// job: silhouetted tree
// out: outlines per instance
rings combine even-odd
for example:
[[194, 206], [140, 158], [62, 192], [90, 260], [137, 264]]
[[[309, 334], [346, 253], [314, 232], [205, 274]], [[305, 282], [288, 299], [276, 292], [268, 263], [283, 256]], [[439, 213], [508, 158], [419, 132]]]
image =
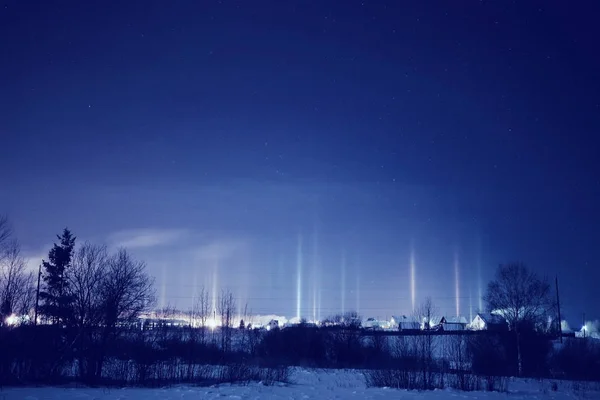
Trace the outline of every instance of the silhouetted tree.
[[206, 335], [207, 321], [209, 318], [211, 311], [211, 306], [209, 298], [209, 294], [207, 290], [203, 287], [202, 287], [196, 298], [193, 308], [192, 312], [194, 316], [193, 319], [199, 320], [199, 323], [201, 331], [201, 343], [204, 344], [206, 343]]
[[361, 325], [361, 318], [356, 311], [349, 311], [342, 314], [337, 314], [328, 317], [323, 320], [323, 324], [327, 326], [333, 325], [342, 327], [346, 329], [360, 329]]
[[101, 301], [101, 328], [100, 345], [95, 372], [96, 377], [101, 376], [106, 348], [109, 342], [116, 340], [128, 327], [136, 324], [141, 313], [150, 309], [155, 302], [154, 281], [147, 273], [145, 262], [135, 261], [125, 249], [120, 249], [117, 253], [108, 259], [102, 272], [103, 278], [99, 289]]
[[72, 307], [75, 324], [80, 327], [87, 326], [97, 326], [101, 321], [102, 302], [101, 291], [103, 281], [106, 272], [109, 259], [106, 247], [96, 245], [86, 242], [76, 250], [72, 262], [72, 267], [67, 276], [69, 293], [73, 301]]
[[21, 316], [28, 314], [33, 304], [33, 283], [34, 279], [32, 273], [26, 271], [26, 264], [20, 252], [20, 247], [16, 239], [6, 240], [3, 246], [0, 250], [0, 326], [4, 324], [6, 318], [12, 314], [15, 313]]
[[551, 293], [550, 285], [546, 279], [539, 278], [535, 273], [531, 271], [522, 263], [515, 262], [499, 266], [494, 280], [489, 282], [484, 299], [487, 303], [488, 311], [501, 314], [507, 321], [511, 330], [515, 332], [517, 343], [517, 361], [518, 373], [522, 375], [522, 359], [520, 330], [526, 327], [534, 328], [545, 324], [554, 307], [554, 299]]
[[235, 298], [231, 292], [223, 290], [218, 300], [217, 311], [221, 318], [221, 347], [224, 353], [230, 352], [231, 348], [231, 336], [232, 338], [231, 330], [233, 322], [233, 316], [236, 306]]
[[103, 299], [101, 290], [108, 266], [108, 254], [105, 246], [98, 246], [86, 242], [76, 250], [72, 262], [72, 266], [67, 275], [69, 295], [72, 301], [72, 323], [77, 329], [77, 355], [79, 359], [78, 365], [81, 378], [86, 379], [93, 379], [95, 372], [96, 347], [94, 335], [97, 329], [102, 324]]
[[40, 298], [43, 302], [39, 312], [55, 324], [64, 324], [68, 321], [69, 317], [72, 300], [68, 293], [68, 282], [66, 278], [66, 274], [71, 265], [74, 248], [76, 239], [66, 227], [61, 235], [57, 237], [61, 244], [55, 243], [49, 253], [49, 261], [42, 260], [44, 286], [40, 294]]
[[12, 228], [9, 222], [8, 217], [4, 215], [0, 215], [0, 249], [2, 249], [5, 243], [12, 237], [13, 233]]
[[429, 296], [415, 311], [415, 318], [422, 322], [422, 333], [416, 337], [417, 341], [417, 353], [420, 366], [422, 372], [423, 388], [428, 389], [433, 387], [434, 356], [436, 347], [436, 340], [431, 330], [437, 322], [438, 315], [439, 315], [437, 307], [433, 303]]

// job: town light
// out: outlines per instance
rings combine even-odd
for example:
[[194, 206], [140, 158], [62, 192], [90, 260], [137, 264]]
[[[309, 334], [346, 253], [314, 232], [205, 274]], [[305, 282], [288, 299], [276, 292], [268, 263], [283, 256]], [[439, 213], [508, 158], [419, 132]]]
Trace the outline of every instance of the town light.
[[10, 326], [13, 326], [17, 324], [19, 320], [19, 318], [14, 314], [12, 314], [5, 319], [5, 323]]
[[209, 319], [207, 322], [208, 327], [212, 330], [213, 330], [217, 327], [217, 323], [215, 319]]

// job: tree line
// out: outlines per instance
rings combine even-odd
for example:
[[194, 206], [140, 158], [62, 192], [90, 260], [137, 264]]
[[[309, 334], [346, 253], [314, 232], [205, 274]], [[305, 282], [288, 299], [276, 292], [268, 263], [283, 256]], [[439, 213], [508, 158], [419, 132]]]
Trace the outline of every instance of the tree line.
[[[101, 377], [108, 350], [126, 331], [126, 327], [137, 322], [141, 313], [152, 308], [155, 302], [154, 279], [147, 274], [145, 263], [135, 260], [126, 249], [120, 249], [111, 254], [105, 246], [86, 242], [76, 247], [76, 237], [66, 227], [49, 252], [47, 260], [42, 260], [39, 277], [28, 270], [6, 216], [0, 219], [0, 296], [1, 302], [0, 313], [1, 337], [3, 354], [9, 356], [21, 346], [24, 353], [31, 353], [31, 358], [16, 365], [10, 362], [10, 357], [1, 357], [0, 374], [7, 379], [15, 375], [15, 369], [22, 376], [52, 380], [63, 375], [65, 365], [76, 360], [79, 377], [92, 382]], [[11, 337], [15, 332], [8, 329], [12, 325], [20, 325], [19, 337]], [[36, 363], [34, 359], [44, 359], [42, 363]]]
[[[174, 309], [155, 310], [154, 279], [147, 273], [145, 264], [137, 260], [124, 248], [111, 252], [104, 246], [87, 242], [79, 244], [71, 231], [65, 228], [42, 262], [39, 274], [29, 271], [7, 218], [2, 216], [0, 223], [0, 384], [60, 383], [74, 380], [94, 385], [162, 385], [170, 383], [205, 383], [261, 381], [265, 383], [289, 380], [289, 366], [364, 369], [368, 385], [415, 389], [430, 389], [450, 386], [464, 390], [503, 390], [508, 375], [600, 380], [600, 347], [597, 342], [572, 338], [556, 347], [560, 326], [557, 316], [558, 306], [549, 282], [520, 263], [503, 264], [487, 287], [485, 299], [489, 311], [501, 312], [508, 324], [505, 331], [446, 336], [435, 335], [431, 322], [440, 313], [429, 298], [415, 312], [415, 318], [423, 322], [423, 330], [413, 336], [389, 337], [376, 332], [367, 335], [360, 328], [360, 316], [354, 312], [328, 317], [327, 329], [304, 323], [284, 329], [251, 330], [252, 317], [246, 304], [241, 321], [234, 320], [236, 306], [234, 294], [224, 290], [218, 297], [217, 304], [211, 304], [208, 292], [202, 288], [185, 317], [188, 321], [178, 327], [167, 322], [175, 316]], [[152, 310], [158, 316], [153, 320], [139, 317]]]

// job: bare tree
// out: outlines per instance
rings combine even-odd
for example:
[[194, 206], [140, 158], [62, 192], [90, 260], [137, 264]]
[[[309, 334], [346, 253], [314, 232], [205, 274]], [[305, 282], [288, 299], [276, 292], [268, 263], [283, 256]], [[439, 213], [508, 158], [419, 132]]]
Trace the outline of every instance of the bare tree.
[[125, 249], [121, 249], [109, 259], [106, 274], [103, 279], [102, 290], [104, 319], [103, 323], [107, 326], [114, 327], [117, 323], [136, 322], [139, 315], [143, 312], [149, 310], [155, 301], [154, 280], [146, 272], [145, 262], [135, 261]]
[[0, 215], [0, 249], [2, 249], [6, 243], [13, 235], [13, 231], [7, 216], [5, 215]]
[[446, 358], [449, 363], [450, 370], [453, 372], [454, 382], [453, 387], [465, 391], [475, 390], [476, 381], [471, 374], [471, 358], [469, 352], [469, 338], [465, 335], [452, 335], [445, 338], [445, 353]]
[[209, 298], [209, 293], [203, 286], [200, 291], [195, 300], [193, 308], [194, 319], [199, 320], [199, 324], [201, 331], [201, 343], [204, 344], [206, 343], [206, 330], [207, 320], [209, 319], [211, 311], [211, 306]]
[[86, 242], [76, 250], [72, 263], [72, 267], [67, 276], [69, 283], [70, 294], [73, 299], [73, 314], [75, 318], [75, 324], [80, 327], [89, 326], [97, 326], [101, 320], [101, 312], [103, 300], [101, 296], [101, 290], [103, 282], [108, 265], [108, 255], [106, 247], [96, 245]]
[[359, 329], [361, 326], [361, 318], [357, 311], [348, 311], [342, 314], [337, 314], [328, 317], [322, 322], [326, 325], [333, 325], [340, 326], [347, 329]]
[[489, 282], [484, 299], [487, 303], [488, 311], [501, 314], [507, 321], [511, 329], [515, 332], [517, 339], [517, 359], [519, 376], [522, 373], [522, 367], [520, 330], [525, 326], [536, 328], [545, 323], [555, 306], [554, 299], [551, 293], [551, 286], [547, 280], [539, 277], [522, 263], [517, 262], [498, 266], [494, 281]]
[[146, 272], [146, 266], [143, 262], [135, 261], [125, 249], [120, 249], [116, 254], [109, 258], [105, 269], [100, 291], [100, 295], [103, 301], [101, 310], [102, 321], [101, 349], [95, 375], [100, 377], [104, 359], [104, 350], [108, 341], [117, 338], [123, 330], [121, 327], [130, 326], [136, 323], [140, 314], [150, 309], [155, 301], [155, 291], [153, 286], [154, 280]]
[[397, 381], [397, 385], [399, 388], [414, 389], [418, 388], [418, 366], [419, 344], [420, 342], [418, 338], [414, 336], [397, 336], [393, 342], [391, 350], [394, 357], [398, 360]]
[[228, 289], [227, 291], [223, 290], [218, 300], [217, 311], [219, 313], [221, 320], [221, 347], [224, 353], [231, 351], [231, 330], [233, 322], [233, 314], [236, 308], [236, 303], [233, 295]]
[[95, 369], [97, 365], [96, 342], [95, 334], [102, 323], [102, 316], [103, 300], [101, 291], [103, 282], [108, 266], [108, 255], [106, 247], [96, 245], [86, 242], [76, 250], [73, 256], [72, 265], [66, 274], [68, 294], [71, 299], [71, 314], [73, 318], [73, 325], [76, 330], [75, 340], [79, 362], [78, 362], [80, 377], [84, 379], [93, 379], [96, 374]]
[[246, 342], [248, 330], [246, 329], [247, 325], [249, 322], [247, 316], [248, 318], [248, 303], [246, 302], [243, 309], [242, 314], [240, 317], [240, 320], [239, 327], [241, 335], [240, 334], [241, 340], [241, 348], [245, 349], [247, 341]]
[[6, 317], [14, 313], [21, 315], [28, 314], [33, 304], [34, 288], [34, 278], [32, 273], [26, 271], [26, 263], [20, 252], [20, 246], [16, 240], [6, 240], [0, 253], [0, 325], [4, 323]]
[[432, 329], [438, 322], [438, 310], [429, 296], [415, 311], [415, 316], [422, 324], [422, 332], [417, 338], [417, 356], [422, 372], [422, 387], [425, 389], [431, 389], [434, 385], [433, 379], [434, 375], [434, 355], [436, 342], [435, 337], [432, 333]]

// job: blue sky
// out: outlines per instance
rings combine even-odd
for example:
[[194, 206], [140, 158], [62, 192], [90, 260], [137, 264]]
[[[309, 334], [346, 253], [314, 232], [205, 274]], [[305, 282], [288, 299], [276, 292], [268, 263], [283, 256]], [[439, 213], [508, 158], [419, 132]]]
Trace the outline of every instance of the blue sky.
[[[8, 1], [0, 13], [0, 35], [13, 39], [0, 42], [0, 75], [0, 127], [2, 138], [0, 212], [8, 214], [24, 247], [35, 263], [65, 225], [82, 240], [128, 246], [153, 272], [164, 301], [184, 307], [198, 285], [211, 285], [216, 273], [219, 287], [229, 287], [252, 309], [293, 315], [297, 309], [298, 237], [302, 237], [303, 283], [302, 308], [311, 314], [315, 288], [320, 288], [322, 314], [355, 307], [358, 279], [360, 312], [383, 316], [411, 310], [409, 263], [411, 242], [416, 256], [418, 302], [429, 294], [446, 313], [455, 313], [454, 259], [459, 259], [461, 314], [478, 301], [479, 275], [484, 286], [498, 264], [519, 259], [541, 274], [560, 278], [566, 317], [578, 321], [582, 312], [599, 316], [594, 302], [598, 272], [599, 189], [596, 133], [600, 127], [599, 55], [592, 51], [596, 27], [590, 5], [575, 4], [567, 10], [545, 3], [466, 2], [462, 5], [385, 2], [146, 2], [62, 3]], [[346, 266], [346, 290], [342, 292], [342, 257]]]

